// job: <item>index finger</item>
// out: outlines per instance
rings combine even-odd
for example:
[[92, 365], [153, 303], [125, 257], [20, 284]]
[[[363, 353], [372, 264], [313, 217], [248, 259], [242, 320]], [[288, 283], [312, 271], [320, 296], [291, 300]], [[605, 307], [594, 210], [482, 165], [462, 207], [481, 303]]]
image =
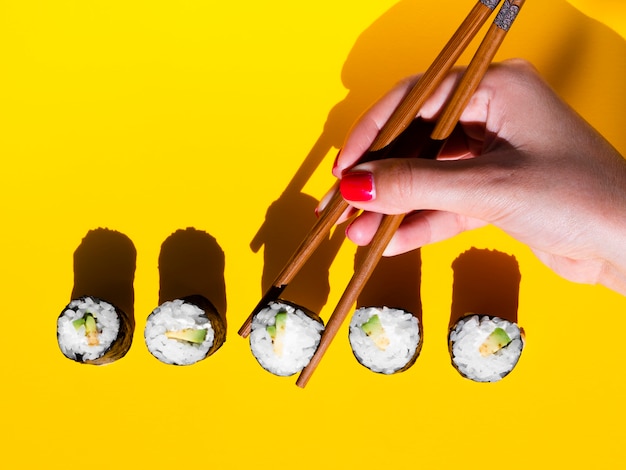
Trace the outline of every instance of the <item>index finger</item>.
[[411, 77], [404, 80], [384, 95], [380, 100], [375, 103], [364, 113], [359, 117], [350, 130], [338, 155], [333, 170], [333, 175], [340, 179], [343, 172], [356, 164], [359, 160], [369, 149], [372, 143], [380, 131], [408, 92], [414, 85], [417, 81], [419, 77]]
[[[381, 131], [388, 122], [403, 100], [420, 81], [422, 75], [417, 75], [404, 80], [386, 94], [360, 117], [352, 127], [336, 160], [333, 173], [338, 179], [348, 169], [358, 163], [365, 153], [369, 151]], [[460, 75], [460, 69], [455, 73], [450, 73], [428, 99], [426, 99], [421, 109], [415, 114], [414, 118], [421, 117], [427, 120], [433, 120], [449, 93], [454, 83]]]

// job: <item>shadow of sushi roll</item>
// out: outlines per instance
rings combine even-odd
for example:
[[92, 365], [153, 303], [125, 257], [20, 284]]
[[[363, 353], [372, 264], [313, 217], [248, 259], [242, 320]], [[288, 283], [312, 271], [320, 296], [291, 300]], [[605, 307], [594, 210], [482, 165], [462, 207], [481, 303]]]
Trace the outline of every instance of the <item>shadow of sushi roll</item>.
[[154, 310], [148, 317], [144, 332], [144, 338], [149, 352], [161, 362], [172, 365], [191, 365], [212, 355], [222, 346], [226, 339], [226, 325], [216, 309], [210, 301], [201, 295], [192, 295], [183, 298], [164, 302]]
[[96, 365], [105, 365], [120, 359], [127, 353], [131, 346], [134, 330], [134, 321], [129, 315], [112, 304], [93, 296], [84, 296], [73, 300], [67, 305], [57, 320], [57, 340], [62, 353], [68, 358], [80, 363]]
[[361, 307], [354, 312], [350, 322], [348, 335], [353, 354], [359, 363], [371, 371], [387, 375], [406, 371], [414, 364], [421, 351], [423, 340], [422, 326], [418, 317], [402, 309], [390, 308], [384, 307]]
[[249, 340], [252, 354], [264, 369], [277, 376], [290, 376], [299, 372], [308, 365], [319, 345], [324, 327], [322, 320], [314, 313], [298, 305], [282, 300], [270, 302], [270, 303], [253, 317]]
[[523, 330], [515, 323], [496, 316], [474, 314], [470, 313], [458, 320], [449, 330], [448, 343], [452, 364], [457, 371], [465, 378], [478, 382], [497, 382], [510, 373], [519, 361], [524, 345]]

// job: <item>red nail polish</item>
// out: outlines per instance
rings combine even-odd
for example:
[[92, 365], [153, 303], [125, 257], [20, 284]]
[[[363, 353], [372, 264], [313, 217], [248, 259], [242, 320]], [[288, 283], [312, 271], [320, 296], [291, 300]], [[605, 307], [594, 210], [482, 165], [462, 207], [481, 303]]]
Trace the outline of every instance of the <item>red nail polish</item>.
[[345, 200], [361, 202], [372, 200], [375, 195], [373, 183], [373, 178], [371, 172], [361, 171], [355, 171], [344, 174], [340, 182], [340, 191]]

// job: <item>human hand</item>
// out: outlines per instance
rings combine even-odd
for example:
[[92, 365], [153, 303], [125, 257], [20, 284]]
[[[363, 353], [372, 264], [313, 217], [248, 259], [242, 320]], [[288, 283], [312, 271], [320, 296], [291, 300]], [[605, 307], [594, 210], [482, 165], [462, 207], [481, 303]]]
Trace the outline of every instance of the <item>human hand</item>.
[[[626, 160], [588, 124], [561, 100], [540, 77], [531, 65], [520, 59], [492, 65], [459, 120], [469, 144], [462, 149], [444, 150], [439, 160], [393, 158], [354, 165], [368, 148], [374, 137], [417, 78], [404, 82], [371, 108], [353, 127], [337, 159], [332, 173], [341, 180], [339, 186], [343, 196], [353, 207], [364, 211], [346, 229], [347, 238], [362, 246], [371, 241], [383, 214], [408, 214], [385, 251], [385, 255], [399, 254], [486, 224], [492, 224], [529, 246], [542, 261], [560, 275], [575, 282], [599, 283], [626, 295]], [[435, 94], [421, 109], [420, 116], [426, 120], [436, 119], [461, 72], [457, 71], [449, 76]]]

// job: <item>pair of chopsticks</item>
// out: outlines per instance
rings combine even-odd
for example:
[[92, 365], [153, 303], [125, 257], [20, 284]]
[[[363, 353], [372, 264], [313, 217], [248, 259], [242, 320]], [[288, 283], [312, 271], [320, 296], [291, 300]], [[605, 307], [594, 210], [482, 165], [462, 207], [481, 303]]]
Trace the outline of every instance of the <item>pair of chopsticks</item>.
[[[435, 128], [431, 133], [430, 140], [419, 158], [436, 158], [461, 117], [462, 113], [482, 79], [525, 0], [505, 0], [504, 4], [468, 66], [454, 92], [437, 121]], [[405, 214], [385, 215], [370, 245], [366, 256], [361, 264], [356, 268], [354, 273], [326, 326], [317, 350], [309, 363], [302, 371], [296, 383], [300, 387], [305, 387], [309, 380], [361, 291], [369, 279], [389, 242], [404, 219]], [[421, 106], [428, 96], [421, 95], [415, 101]], [[414, 118], [420, 108], [410, 110]], [[490, 2], [495, 7], [499, 1]], [[468, 17], [472, 17], [478, 5]], [[480, 2], [483, 6], [489, 2]], [[419, 87], [419, 82], [412, 91]]]
[[[367, 159], [371, 154], [386, 149], [404, 131], [415, 118], [425, 102], [437, 88], [501, 0], [479, 0], [430, 66], [399, 105], [373, 141], [368, 151], [361, 160]], [[435, 158], [456, 125], [464, 109], [488, 68], [525, 0], [506, 0], [501, 8], [461, 79], [454, 93], [441, 114], [431, 135], [427, 153], [422, 152], [420, 158]], [[404, 214], [384, 216], [363, 262], [356, 268], [352, 278], [329, 320], [323, 333], [319, 347], [310, 362], [302, 371], [296, 383], [300, 388], [306, 385], [364, 286], [371, 275], [388, 243], [404, 218]], [[271, 301], [277, 300], [289, 283], [309, 258], [349, 206], [337, 191], [312, 228], [263, 297], [241, 327], [239, 333], [243, 338], [249, 335], [253, 316]]]

